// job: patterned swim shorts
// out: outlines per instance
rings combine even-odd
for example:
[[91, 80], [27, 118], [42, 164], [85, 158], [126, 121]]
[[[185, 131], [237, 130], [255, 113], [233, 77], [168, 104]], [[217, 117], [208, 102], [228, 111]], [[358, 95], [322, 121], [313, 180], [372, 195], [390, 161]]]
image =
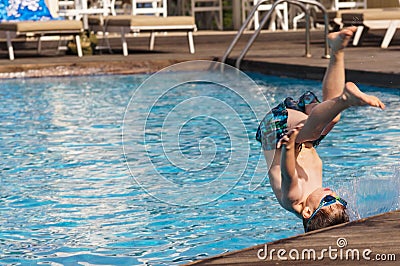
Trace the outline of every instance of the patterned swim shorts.
[[[270, 111], [266, 115], [259, 125], [256, 135], [256, 140], [261, 142], [263, 150], [271, 150], [275, 149], [278, 141], [288, 132], [287, 127], [288, 112], [287, 109], [291, 109], [299, 111], [305, 113], [305, 106], [309, 104], [316, 103], [320, 103], [320, 102], [314, 93], [310, 91], [306, 91], [297, 101], [290, 97], [287, 98], [277, 106]], [[323, 137], [319, 139], [314, 141], [312, 145], [317, 146]]]

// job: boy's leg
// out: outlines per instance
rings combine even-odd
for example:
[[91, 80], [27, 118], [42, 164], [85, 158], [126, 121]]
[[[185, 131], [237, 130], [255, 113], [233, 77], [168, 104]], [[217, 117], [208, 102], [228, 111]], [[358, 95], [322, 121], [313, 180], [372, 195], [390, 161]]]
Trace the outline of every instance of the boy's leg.
[[[343, 29], [339, 32], [330, 33], [328, 36], [328, 40], [331, 50], [329, 63], [323, 79], [322, 89], [323, 97], [323, 101], [329, 100], [339, 96], [342, 94], [345, 83], [344, 50], [357, 28], [355, 27], [351, 27]], [[340, 119], [340, 113], [332, 119], [331, 123], [328, 123], [320, 135], [327, 135], [331, 131], [334, 126]]]
[[328, 35], [328, 39], [329, 45], [331, 49], [330, 56], [330, 61], [324, 76], [323, 81], [322, 87], [323, 97], [323, 101], [331, 99], [339, 96], [342, 94], [345, 83], [344, 51], [344, 49], [347, 45], [357, 28], [355, 27], [349, 27], [344, 29], [339, 32], [333, 32]]
[[369, 105], [374, 107], [385, 108], [384, 104], [375, 96], [368, 95], [360, 91], [354, 83], [347, 82], [341, 95], [335, 98], [323, 102], [314, 107], [306, 121], [303, 128], [300, 131], [296, 139], [297, 144], [318, 139], [324, 130], [332, 121], [332, 120], [344, 110], [352, 106], [356, 106]]

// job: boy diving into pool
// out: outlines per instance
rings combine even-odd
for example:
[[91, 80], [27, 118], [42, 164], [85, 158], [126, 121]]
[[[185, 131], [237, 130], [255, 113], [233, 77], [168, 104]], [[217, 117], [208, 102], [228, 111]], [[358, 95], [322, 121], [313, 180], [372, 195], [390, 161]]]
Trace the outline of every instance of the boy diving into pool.
[[376, 97], [361, 92], [354, 83], [349, 82], [345, 83], [344, 54], [344, 49], [357, 28], [349, 27], [338, 32], [330, 33], [328, 39], [331, 50], [331, 58], [323, 80], [322, 88], [323, 102], [320, 102], [312, 92], [306, 92], [296, 101], [289, 97], [269, 112], [261, 122], [257, 132], [256, 139], [261, 142], [265, 158], [269, 169], [268, 173], [271, 186], [279, 203], [282, 207], [303, 219], [304, 229], [306, 232], [350, 221], [346, 210], [347, 203], [331, 190], [322, 186], [322, 162], [315, 149], [319, 143], [331, 130], [340, 118], [340, 113], [351, 106], [371, 106], [385, 109], [384, 104]]

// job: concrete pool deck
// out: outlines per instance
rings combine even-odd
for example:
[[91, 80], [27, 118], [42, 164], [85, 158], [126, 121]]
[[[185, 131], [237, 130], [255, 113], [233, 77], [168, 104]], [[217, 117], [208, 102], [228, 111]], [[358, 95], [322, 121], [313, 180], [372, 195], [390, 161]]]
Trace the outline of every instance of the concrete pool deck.
[[[111, 38], [111, 43], [114, 53], [111, 54], [106, 50], [101, 54], [79, 58], [72, 55], [56, 55], [54, 46], [49, 50], [45, 50], [42, 55], [37, 55], [34, 49], [36, 43], [16, 43], [16, 60], [12, 61], [8, 60], [8, 54], [4, 42], [0, 42], [2, 49], [0, 53], [0, 78], [55, 76], [94, 74], [115, 74], [150, 73], [175, 63], [191, 60], [212, 60], [216, 58], [221, 58], [235, 35], [235, 32], [214, 32], [200, 31], [195, 33], [195, 42], [196, 54], [189, 54], [185, 34], [179, 34], [175, 37], [169, 35], [159, 34], [156, 39], [155, 51], [148, 51], [148, 38], [146, 34], [128, 38], [129, 53], [127, 57], [122, 56], [120, 38]], [[304, 57], [305, 51], [305, 34], [303, 30], [293, 32], [263, 32], [252, 47], [242, 64], [244, 70], [253, 71], [269, 74], [321, 80], [328, 61], [320, 57], [324, 54], [324, 36], [322, 30], [312, 30], [311, 35], [311, 58]], [[384, 32], [380, 31], [371, 31], [361, 47], [348, 47], [346, 53], [346, 64], [348, 80], [361, 83], [385, 87], [400, 88], [400, 34], [398, 30], [388, 49], [381, 49], [380, 45]], [[236, 58], [251, 35], [246, 33], [241, 39], [230, 58]]]

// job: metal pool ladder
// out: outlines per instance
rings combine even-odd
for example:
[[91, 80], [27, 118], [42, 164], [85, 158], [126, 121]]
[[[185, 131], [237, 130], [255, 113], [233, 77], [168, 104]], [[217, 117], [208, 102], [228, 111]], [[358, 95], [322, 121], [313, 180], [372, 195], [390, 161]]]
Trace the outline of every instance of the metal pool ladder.
[[[261, 31], [264, 26], [275, 10], [278, 5], [285, 2], [295, 5], [299, 6], [305, 14], [306, 24], [306, 32], [305, 37], [306, 41], [305, 48], [305, 57], [311, 57], [310, 48], [310, 14], [308, 5], [315, 6], [319, 8], [323, 13], [324, 18], [325, 50], [323, 58], [329, 58], [329, 48], [327, 40], [327, 37], [329, 29], [329, 20], [327, 11], [325, 7], [320, 3], [314, 0], [278, 0], [274, 2], [271, 8], [263, 17], [257, 30], [255, 31], [245, 47], [241, 52], [237, 60], [235, 65], [239, 70], [242, 60], [249, 50], [257, 38]], [[237, 34], [226, 51], [221, 60], [222, 63], [225, 63], [228, 57], [248, 26], [254, 15], [260, 5], [268, 0], [261, 0], [255, 5], [248, 16], [246, 20], [242, 25]]]

